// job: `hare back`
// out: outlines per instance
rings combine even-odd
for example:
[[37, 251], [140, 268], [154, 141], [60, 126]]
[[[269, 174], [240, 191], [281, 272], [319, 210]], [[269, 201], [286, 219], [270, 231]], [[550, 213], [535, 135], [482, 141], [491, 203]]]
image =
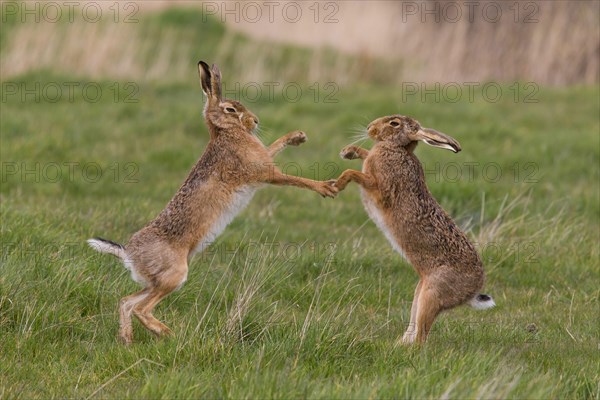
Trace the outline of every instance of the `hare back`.
[[187, 266], [187, 262], [196, 252], [203, 251], [248, 204], [259, 186], [255, 185], [246, 185], [231, 189], [224, 187], [218, 187], [216, 183], [209, 186], [211, 190], [199, 190], [184, 203], [176, 207], [168, 206], [154, 221], [132, 236], [126, 246], [125, 266], [130, 270], [133, 280], [145, 286], [160, 280], [162, 274], [179, 266]]
[[224, 229], [240, 211], [246, 207], [256, 191], [261, 185], [257, 183], [231, 185], [221, 181], [217, 176], [212, 178], [191, 190], [185, 187], [179, 190], [166, 207], [159, 215], [141, 230], [135, 233], [125, 247], [129, 250], [139, 247], [144, 248], [156, 241], [168, 243], [175, 248], [187, 249], [188, 252], [192, 252], [201, 245], [212, 242]]
[[363, 172], [373, 177], [377, 183], [377, 189], [373, 190], [362, 189], [363, 203], [368, 213], [396, 250], [409, 260], [419, 273], [425, 273], [441, 265], [446, 265], [462, 270], [471, 270], [475, 273], [482, 268], [482, 263], [473, 245], [433, 197], [426, 186], [422, 166], [414, 154], [402, 148], [388, 148], [378, 144], [371, 151], [363, 166]]

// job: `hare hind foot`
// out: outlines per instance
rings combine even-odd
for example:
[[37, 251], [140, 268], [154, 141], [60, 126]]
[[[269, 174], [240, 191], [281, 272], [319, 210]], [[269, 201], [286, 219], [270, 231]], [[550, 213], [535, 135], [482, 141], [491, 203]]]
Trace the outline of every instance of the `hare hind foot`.
[[416, 326], [409, 326], [409, 327], [400, 340], [401, 344], [405, 345], [409, 344], [413, 344], [416, 341], [418, 333]]
[[151, 314], [149, 313], [144, 313], [134, 310], [134, 314], [138, 319], [142, 325], [158, 337], [169, 336], [173, 336], [174, 334], [172, 330], [170, 329]]

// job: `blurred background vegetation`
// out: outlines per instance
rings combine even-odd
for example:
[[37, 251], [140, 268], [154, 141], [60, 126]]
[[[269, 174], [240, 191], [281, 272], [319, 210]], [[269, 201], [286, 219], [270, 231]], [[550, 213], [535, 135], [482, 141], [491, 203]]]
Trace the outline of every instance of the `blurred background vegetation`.
[[[2, 59], [0, 63], [4, 79], [42, 68], [94, 78], [104, 77], [141, 80], [186, 82], [194, 68], [193, 61], [200, 56], [216, 60], [238, 81], [334, 81], [341, 85], [361, 81], [396, 84], [406, 81], [429, 82], [534, 81], [541, 85], [598, 84], [600, 50], [598, 21], [600, 5], [598, 1], [477, 2], [409, 1], [277, 2], [273, 3], [233, 1], [171, 1], [159, 0], [133, 3], [98, 2], [102, 16], [95, 22], [96, 7], [68, 9], [65, 5], [58, 19], [53, 7], [44, 6], [43, 2], [2, 2]], [[36, 14], [34, 3], [40, 8]]]

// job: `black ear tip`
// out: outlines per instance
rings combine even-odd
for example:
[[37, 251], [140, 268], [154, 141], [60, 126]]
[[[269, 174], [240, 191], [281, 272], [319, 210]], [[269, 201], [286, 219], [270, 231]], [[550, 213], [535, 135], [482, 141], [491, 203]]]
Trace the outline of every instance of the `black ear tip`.
[[210, 74], [210, 69], [208, 65], [208, 64], [203, 61], [199, 61], [198, 63], [198, 67], [200, 67], [206, 72], [209, 74]]

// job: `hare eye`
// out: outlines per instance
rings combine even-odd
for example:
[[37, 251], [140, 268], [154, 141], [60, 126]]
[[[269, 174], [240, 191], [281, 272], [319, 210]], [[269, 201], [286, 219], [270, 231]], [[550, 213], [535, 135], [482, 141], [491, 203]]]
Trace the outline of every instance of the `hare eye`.
[[235, 113], [236, 111], [235, 109], [231, 107], [227, 107], [226, 110], [226, 111], [231, 113]]
[[396, 127], [400, 125], [399, 122], [395, 121], [391, 121], [390, 124], [391, 126]]

